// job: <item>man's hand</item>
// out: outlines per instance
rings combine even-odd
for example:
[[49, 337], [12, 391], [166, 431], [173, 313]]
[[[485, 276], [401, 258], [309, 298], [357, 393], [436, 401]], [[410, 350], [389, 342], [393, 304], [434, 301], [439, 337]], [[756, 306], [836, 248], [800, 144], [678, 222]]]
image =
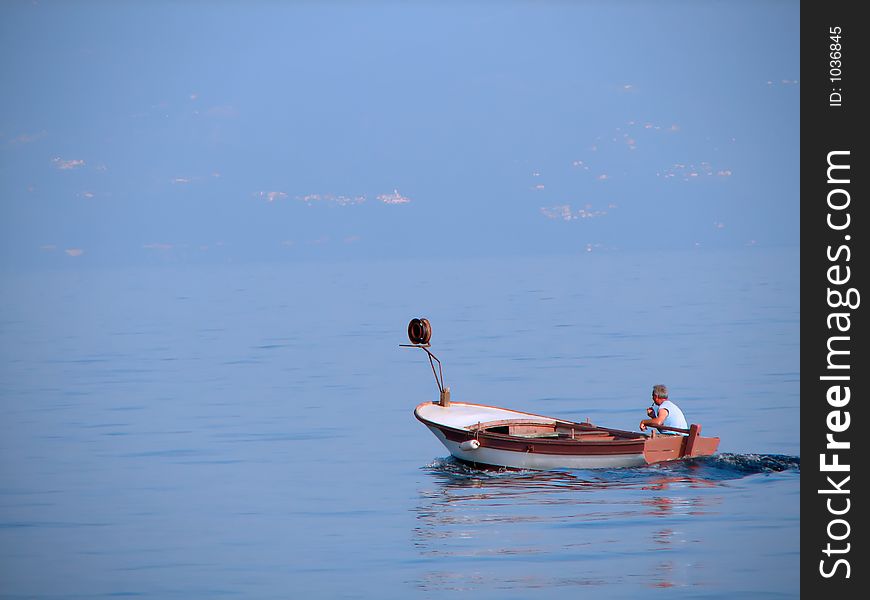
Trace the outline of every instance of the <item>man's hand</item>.
[[648, 417], [652, 418], [656, 415], [651, 407], [648, 407], [646, 412], [647, 412]]
[[639, 427], [641, 431], [645, 431], [647, 427], [646, 423], [643, 421], [641, 421], [639, 425]]

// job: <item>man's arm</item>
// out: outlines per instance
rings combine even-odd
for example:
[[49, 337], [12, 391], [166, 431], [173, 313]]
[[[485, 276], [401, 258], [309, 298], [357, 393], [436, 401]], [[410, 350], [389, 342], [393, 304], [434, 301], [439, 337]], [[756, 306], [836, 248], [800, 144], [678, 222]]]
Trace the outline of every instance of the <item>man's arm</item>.
[[668, 414], [668, 409], [661, 407], [659, 407], [658, 415], [656, 417], [648, 419], [641, 420], [639, 427], [641, 431], [645, 431], [647, 426], [652, 426], [656, 427], [663, 424]]

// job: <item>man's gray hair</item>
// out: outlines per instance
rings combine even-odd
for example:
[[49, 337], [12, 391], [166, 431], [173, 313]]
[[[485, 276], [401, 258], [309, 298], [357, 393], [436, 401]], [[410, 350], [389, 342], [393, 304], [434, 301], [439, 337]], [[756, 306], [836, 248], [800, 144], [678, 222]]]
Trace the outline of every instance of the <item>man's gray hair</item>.
[[668, 390], [666, 386], [661, 384], [653, 386], [653, 393], [657, 396], [661, 398], [668, 399]]

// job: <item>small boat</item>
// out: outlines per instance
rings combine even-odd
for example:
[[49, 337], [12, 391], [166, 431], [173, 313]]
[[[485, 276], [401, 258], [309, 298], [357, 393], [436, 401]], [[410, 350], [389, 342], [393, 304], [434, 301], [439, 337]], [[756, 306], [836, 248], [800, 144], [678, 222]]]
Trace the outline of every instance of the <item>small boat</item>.
[[678, 459], [712, 455], [718, 448], [719, 438], [700, 436], [701, 426], [693, 423], [688, 430], [660, 427], [674, 434], [661, 434], [651, 430], [650, 434], [600, 427], [587, 422], [579, 423], [497, 407], [440, 400], [419, 404], [414, 411], [415, 417], [428, 427], [456, 459], [475, 465], [540, 470], [634, 467]]
[[414, 412], [415, 417], [430, 429], [456, 459], [475, 466], [538, 470], [634, 467], [687, 458], [713, 455], [718, 450], [719, 437], [701, 437], [701, 426], [693, 423], [687, 430], [662, 426], [645, 433], [615, 429], [594, 425], [588, 421], [581, 423], [486, 405], [451, 401], [449, 388], [444, 387], [440, 361], [428, 350], [432, 327], [426, 319], [413, 319], [409, 325], [410, 346], [421, 348], [428, 354], [440, 393], [440, 401], [419, 403]]

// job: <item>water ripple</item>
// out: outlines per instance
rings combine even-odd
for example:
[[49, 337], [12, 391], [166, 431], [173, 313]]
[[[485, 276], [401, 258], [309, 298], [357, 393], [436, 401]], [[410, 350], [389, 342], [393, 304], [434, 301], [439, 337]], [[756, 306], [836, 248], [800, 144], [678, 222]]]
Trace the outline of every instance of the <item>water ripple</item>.
[[775, 454], [726, 454], [641, 467], [603, 470], [565, 470], [539, 471], [498, 468], [481, 469], [470, 466], [451, 457], [437, 459], [423, 468], [444, 483], [460, 486], [464, 484], [483, 485], [522, 485], [560, 488], [573, 487], [615, 487], [638, 486], [653, 483], [665, 476], [670, 480], [681, 480], [687, 483], [714, 485], [718, 482], [737, 479], [757, 474], [763, 474], [793, 470], [800, 472], [800, 457]]

